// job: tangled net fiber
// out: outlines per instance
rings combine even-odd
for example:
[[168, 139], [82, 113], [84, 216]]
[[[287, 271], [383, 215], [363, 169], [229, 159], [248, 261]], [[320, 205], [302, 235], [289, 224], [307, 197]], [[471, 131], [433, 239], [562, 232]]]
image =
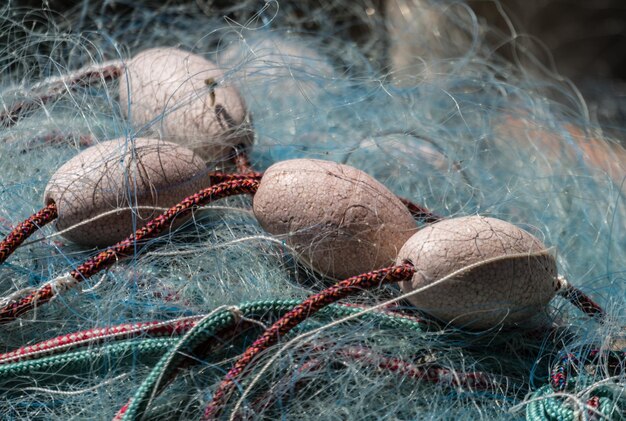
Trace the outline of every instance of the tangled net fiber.
[[[376, 2], [356, 5], [349, 1], [329, 0], [317, 4], [281, 1], [241, 1], [235, 5], [207, 2], [85, 2], [62, 15], [46, 8], [23, 8], [11, 3], [0, 10], [0, 237], [8, 236], [19, 223], [40, 210], [47, 181], [61, 165], [87, 147], [115, 137], [131, 140], [149, 128], [131, 125], [119, 97], [120, 65], [148, 47], [178, 47], [214, 61], [225, 71], [222, 83], [238, 87], [253, 121], [254, 139], [248, 157], [254, 170], [262, 171], [276, 162], [294, 158], [324, 159], [354, 166], [374, 177], [396, 194], [446, 217], [480, 214], [506, 220], [534, 233], [556, 252], [559, 273], [601, 306], [603, 317], [589, 317], [560, 296], [549, 302], [549, 325], [467, 330], [432, 319], [405, 301], [394, 281], [408, 268], [369, 273], [349, 280], [351, 292], [319, 302], [319, 311], [293, 313], [301, 302], [336, 283], [305, 266], [284, 238], [266, 233], [254, 217], [246, 195], [189, 204], [193, 216], [184, 224], [127, 244], [123, 254], [110, 254], [102, 270], [59, 293], [0, 325], [0, 413], [3, 419], [239, 419], [618, 420], [626, 419], [626, 282], [626, 204], [623, 197], [626, 153], [619, 142], [625, 122], [613, 121], [609, 132], [594, 119], [576, 87], [545, 65], [531, 69], [501, 57], [494, 45], [515, 45], [515, 38], [480, 22], [462, 2], [423, 2], [437, 26], [407, 27], [433, 42], [420, 44], [420, 53], [404, 48]], [[49, 224], [34, 232], [0, 266], [0, 305], [5, 306], [74, 270], [103, 250], [67, 242]], [[270, 335], [221, 400], [218, 412], [212, 404], [232, 367], [269, 327], [287, 313], [303, 320]], [[207, 172], [225, 170], [221, 162], [208, 162]], [[522, 48], [516, 52], [533, 62], [531, 52]], [[50, 216], [44, 208], [33, 227]], [[445, 40], [432, 34], [445, 27]]]

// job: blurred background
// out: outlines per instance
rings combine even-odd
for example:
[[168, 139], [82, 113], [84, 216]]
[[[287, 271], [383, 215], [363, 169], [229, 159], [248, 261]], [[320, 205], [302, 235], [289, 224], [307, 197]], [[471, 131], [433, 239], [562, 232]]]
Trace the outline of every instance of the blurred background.
[[[592, 119], [610, 129], [617, 127], [626, 119], [626, 3], [622, 0], [505, 0], [498, 2], [490, 0], [471, 0], [466, 3], [419, 0], [360, 0], [352, 2], [330, 1], [280, 1], [281, 17], [299, 32], [324, 32], [340, 38], [348, 37], [358, 44], [374, 66], [391, 71], [398, 82], [416, 75], [425, 76], [418, 65], [436, 58], [457, 58], [470, 48], [475, 37], [490, 40], [493, 53], [525, 69], [535, 76], [571, 80], [580, 91], [587, 102]], [[190, 14], [222, 15], [234, 22], [250, 22], [263, 17], [253, 14], [265, 6], [270, 10], [276, 4], [263, 0], [170, 0], [166, 1], [94, 0], [73, 1], [65, 0], [10, 0], [6, 7], [18, 11], [22, 8], [49, 11], [46, 17], [65, 29], [70, 26], [72, 31], [91, 30], [96, 26], [102, 28], [117, 24], [122, 19], [132, 19], [133, 13], [148, 13], [153, 10], [175, 7]], [[468, 19], [478, 19], [477, 26], [482, 33], [467, 33]], [[622, 133], [614, 133], [619, 139]]]

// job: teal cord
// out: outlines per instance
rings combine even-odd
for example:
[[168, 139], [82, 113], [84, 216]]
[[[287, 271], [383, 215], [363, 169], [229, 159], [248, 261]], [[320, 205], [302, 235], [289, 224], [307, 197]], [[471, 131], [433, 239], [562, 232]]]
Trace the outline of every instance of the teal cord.
[[[552, 396], [554, 392], [548, 383], [531, 394], [530, 399], [532, 400], [526, 407], [526, 421], [579, 421], [585, 419], [593, 419], [593, 412], [587, 410], [574, 403], [567, 402], [567, 398], [560, 396]], [[622, 421], [626, 420], [626, 402], [624, 396], [617, 396], [607, 387], [601, 387], [593, 391], [592, 396], [599, 396], [599, 405], [596, 410], [602, 415], [604, 420], [618, 421]], [[581, 415], [585, 411], [589, 416]], [[596, 415], [595, 419], [600, 418]]]
[[125, 360], [148, 363], [157, 359], [167, 350], [178, 342], [179, 338], [158, 338], [152, 339], [144, 338], [136, 340], [131, 340], [118, 343], [102, 345], [96, 348], [92, 347], [84, 350], [80, 350], [58, 355], [43, 357], [4, 365], [0, 365], [0, 383], [10, 381], [19, 376], [65, 373], [78, 371], [82, 368], [89, 367], [93, 368], [94, 364], [104, 361], [116, 361], [119, 365], [124, 364]]

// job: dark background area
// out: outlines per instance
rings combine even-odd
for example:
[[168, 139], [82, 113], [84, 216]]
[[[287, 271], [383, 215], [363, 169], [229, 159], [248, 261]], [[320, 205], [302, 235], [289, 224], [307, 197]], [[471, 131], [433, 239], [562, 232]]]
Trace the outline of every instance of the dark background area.
[[[626, 0], [503, 0], [501, 4], [519, 33], [526, 34], [529, 43], [533, 38], [543, 44], [552, 55], [560, 73], [576, 80], [598, 77], [612, 79], [626, 80]], [[15, 0], [8, 3], [15, 7], [45, 8], [61, 13], [79, 13], [86, 2], [101, 13], [121, 14], [140, 6], [157, 8], [165, 5], [186, 4], [194, 5], [201, 3], [206, 11], [213, 11], [217, 14], [223, 14], [240, 21], [249, 17], [241, 9], [258, 10], [263, 4], [262, 0], [236, 2], [225, 0], [206, 1], [184, 0], [158, 1], [154, 0], [134, 1], [98, 0], [72, 1], [66, 0]], [[358, 41], [362, 34], [368, 30], [368, 25], [376, 26], [375, 17], [367, 23], [359, 10], [375, 9], [379, 17], [384, 11], [383, 0], [360, 0], [341, 7], [331, 1], [281, 1], [282, 11], [298, 18], [305, 30], [314, 30], [320, 26], [315, 17], [306, 16], [308, 10], [318, 7], [326, 9], [324, 15], [332, 16], [338, 28], [344, 28], [345, 32]], [[481, 19], [507, 33], [507, 25], [492, 1], [470, 0], [470, 4]]]

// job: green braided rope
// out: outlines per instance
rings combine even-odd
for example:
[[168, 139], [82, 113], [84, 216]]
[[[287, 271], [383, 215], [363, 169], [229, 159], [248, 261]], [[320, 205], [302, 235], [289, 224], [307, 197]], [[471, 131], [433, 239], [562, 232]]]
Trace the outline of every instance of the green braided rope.
[[[552, 396], [554, 392], [550, 384], [546, 384], [531, 394], [530, 401], [526, 407], [526, 421], [577, 421], [588, 418], [580, 414], [587, 411], [579, 405], [567, 403], [563, 396]], [[603, 419], [614, 421], [622, 421], [626, 420], [626, 402], [622, 399], [616, 399], [613, 392], [606, 388], [598, 388], [593, 391], [593, 395], [599, 397], [600, 404], [597, 411], [605, 417]], [[583, 400], [584, 403], [584, 398], [578, 398]]]
[[153, 360], [159, 357], [167, 350], [177, 343], [178, 338], [160, 338], [152, 339], [145, 338], [138, 340], [132, 340], [85, 349], [64, 354], [45, 357], [3, 365], [0, 365], [0, 381], [9, 381], [17, 376], [36, 373], [43, 374], [66, 372], [70, 372], [86, 366], [91, 366], [99, 360], [114, 360], [123, 363], [123, 356], [131, 356], [133, 362], [148, 360]]
[[[194, 348], [214, 335], [218, 330], [228, 327], [237, 321], [236, 317], [230, 310], [223, 310], [195, 326], [185, 338], [185, 343], [180, 344], [163, 356], [140, 386], [122, 416], [121, 420], [132, 420], [141, 418], [151, 397], [158, 386], [159, 379], [166, 378], [177, 366], [177, 362], [181, 360], [185, 354], [191, 352]], [[263, 301], [243, 304], [237, 308], [243, 317], [251, 317], [261, 312], [271, 312], [278, 316], [290, 310], [302, 301], [296, 300], [279, 300], [275, 301]], [[423, 326], [417, 321], [386, 313], [375, 312], [362, 315], [366, 317], [371, 317], [380, 322], [382, 326], [389, 328], [399, 328], [408, 329], [419, 332], [423, 332]], [[342, 317], [361, 312], [364, 309], [337, 305], [330, 305], [319, 312], [319, 316], [327, 316]]]
[[[119, 359], [126, 355], [134, 359], [138, 357], [160, 356], [167, 350], [179, 343], [180, 337], [150, 339], [146, 338], [108, 344], [92, 345], [87, 349], [74, 351], [59, 355], [49, 356], [42, 355], [33, 359], [8, 364], [0, 365], [0, 381], [9, 378], [34, 372], [60, 372], [72, 370], [86, 363], [93, 364], [98, 358]], [[289, 310], [300, 301], [296, 300], [278, 300], [276, 301], [261, 301], [244, 304], [238, 307], [245, 317], [262, 316], [268, 313], [279, 315]], [[367, 316], [380, 321], [387, 327], [423, 331], [422, 326], [416, 321], [391, 314], [381, 313], [369, 313]], [[212, 332], [231, 325], [236, 322], [231, 313], [226, 310], [216, 314], [211, 320], [215, 322], [205, 326], [206, 332]], [[360, 309], [337, 305], [333, 305], [321, 311], [320, 315], [341, 317], [361, 311]]]
[[[122, 419], [127, 420], [138, 419], [143, 414], [160, 378], [165, 378], [175, 370], [185, 352], [189, 352], [220, 330], [231, 327], [237, 322], [237, 317], [230, 310], [223, 310], [208, 318], [188, 332], [183, 343], [180, 338], [145, 338], [95, 346], [55, 356], [44, 356], [34, 359], [0, 366], [0, 382], [5, 382], [20, 376], [37, 373], [43, 375], [50, 373], [64, 373], [74, 371], [101, 361], [112, 360], [123, 365], [127, 357], [133, 362], [140, 361], [145, 363], [158, 361], [136, 392]], [[526, 420], [531, 421], [575, 421], [580, 419], [580, 408], [569, 404], [560, 396], [549, 397], [554, 392], [548, 383], [534, 392], [529, 403], [526, 407]], [[242, 316], [252, 318], [261, 318], [269, 316], [279, 317], [299, 303], [299, 300], [269, 300], [242, 304], [237, 307]], [[598, 388], [592, 393], [599, 398], [599, 406], [597, 410], [609, 420], [626, 420], [624, 399], [617, 397], [607, 388]], [[378, 322], [381, 327], [419, 332], [424, 332], [424, 325], [415, 320], [388, 313], [373, 312], [364, 314], [363, 317]], [[319, 312], [315, 317], [343, 317], [362, 312], [364, 309], [339, 305], [330, 305]]]

